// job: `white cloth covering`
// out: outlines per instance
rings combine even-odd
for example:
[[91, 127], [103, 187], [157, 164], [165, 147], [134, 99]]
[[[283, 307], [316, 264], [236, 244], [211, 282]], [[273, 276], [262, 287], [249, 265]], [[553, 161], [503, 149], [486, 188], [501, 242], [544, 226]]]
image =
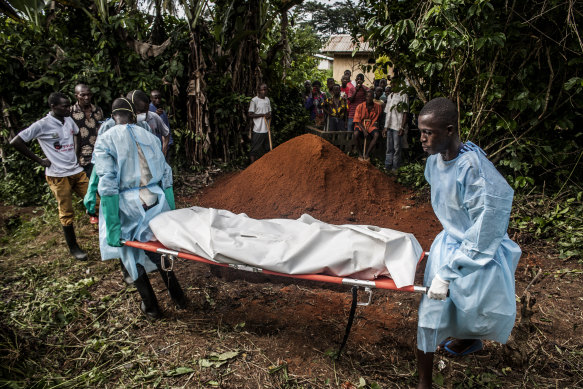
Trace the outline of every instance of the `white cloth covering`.
[[370, 280], [383, 275], [390, 276], [398, 287], [413, 285], [416, 266], [423, 252], [421, 247], [413, 235], [389, 229], [363, 225], [334, 225], [321, 222], [306, 214], [296, 220], [284, 219], [253, 219], [244, 214], [235, 214], [225, 210], [192, 207], [163, 213], [155, 217], [149, 224], [156, 238], [165, 246], [176, 251], [192, 253], [208, 259], [223, 263], [243, 264], [286, 274], [324, 274]]

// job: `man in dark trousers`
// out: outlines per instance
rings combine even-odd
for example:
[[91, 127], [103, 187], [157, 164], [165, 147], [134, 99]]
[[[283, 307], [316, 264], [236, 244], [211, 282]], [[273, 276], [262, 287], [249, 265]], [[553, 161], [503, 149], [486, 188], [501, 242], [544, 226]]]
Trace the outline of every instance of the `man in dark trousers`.
[[103, 111], [99, 106], [92, 104], [92, 93], [88, 86], [84, 84], [78, 84], [75, 88], [76, 103], [71, 106], [71, 117], [79, 129], [77, 137], [78, 147], [77, 154], [80, 165], [84, 170], [88, 178], [91, 176], [93, 165], [91, 161], [94, 147], [99, 127], [104, 118]]

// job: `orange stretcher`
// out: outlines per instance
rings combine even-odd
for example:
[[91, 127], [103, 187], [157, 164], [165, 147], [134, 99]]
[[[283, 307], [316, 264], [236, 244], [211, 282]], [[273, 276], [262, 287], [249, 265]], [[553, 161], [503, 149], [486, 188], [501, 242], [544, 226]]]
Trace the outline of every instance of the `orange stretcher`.
[[[346, 277], [334, 276], [322, 274], [305, 274], [295, 275], [276, 272], [263, 269], [247, 265], [222, 263], [204, 258], [193, 254], [168, 249], [159, 242], [150, 242], [124, 241], [123, 243], [127, 246], [133, 247], [160, 254], [170, 260], [170, 270], [173, 266], [174, 260], [178, 258], [196, 261], [197, 262], [245, 271], [312, 281], [351, 286], [352, 288], [352, 303], [344, 338], [337, 353], [337, 358], [339, 357], [347, 341], [353, 321], [355, 312], [357, 306], [367, 306], [372, 302], [372, 289], [381, 289], [405, 292], [427, 293], [428, 288], [424, 286], [420, 286], [412, 285], [400, 288], [397, 288], [393, 280], [387, 277], [380, 277], [374, 280], [363, 280]], [[358, 301], [358, 288], [363, 288], [368, 295], [367, 301], [361, 302]], [[418, 265], [427, 254], [424, 252], [418, 262]], [[160, 261], [164, 265], [167, 261]]]

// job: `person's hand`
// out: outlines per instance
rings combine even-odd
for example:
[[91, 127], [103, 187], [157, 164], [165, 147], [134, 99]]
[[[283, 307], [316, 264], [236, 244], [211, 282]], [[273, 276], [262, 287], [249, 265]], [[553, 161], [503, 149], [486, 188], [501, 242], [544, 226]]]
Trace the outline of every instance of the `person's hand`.
[[46, 168], [50, 167], [51, 166], [51, 162], [47, 159], [46, 158], [44, 159], [40, 159], [42, 160], [38, 163], [42, 166]]
[[158, 115], [162, 115], [163, 111], [163, 108], [158, 108], [157, 107], [156, 112]]
[[267, 120], [271, 119], [271, 113], [269, 112], [264, 115]]
[[404, 129], [402, 128], [400, 128], [398, 132], [398, 136], [402, 136], [404, 133]]
[[388, 133], [387, 129], [383, 129], [382, 132], [382, 137], [385, 138], [387, 137], [387, 131]]
[[448, 295], [449, 285], [449, 281], [444, 280], [438, 275], [436, 275], [433, 280], [431, 285], [427, 293], [428, 298], [438, 300], [444, 301]]

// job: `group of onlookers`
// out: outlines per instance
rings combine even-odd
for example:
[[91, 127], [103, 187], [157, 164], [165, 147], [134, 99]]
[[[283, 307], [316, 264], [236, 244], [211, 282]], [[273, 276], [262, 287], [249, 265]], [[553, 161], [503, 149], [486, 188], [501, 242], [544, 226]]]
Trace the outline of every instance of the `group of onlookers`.
[[321, 82], [316, 80], [312, 82], [304, 81], [304, 106], [317, 127], [321, 127], [326, 131], [349, 131], [353, 133], [353, 141], [360, 158], [368, 160], [370, 152], [375, 146], [381, 135], [387, 139], [387, 150], [385, 160], [385, 168], [392, 173], [397, 170], [401, 164], [402, 145], [406, 145], [406, 137], [409, 100], [406, 93], [394, 90], [396, 79], [388, 80], [383, 78], [375, 82], [375, 87], [369, 88], [364, 85], [364, 74], [358, 74], [355, 79], [351, 81], [351, 71], [346, 69], [339, 85], [332, 77], [327, 79], [326, 91], [321, 92]]

